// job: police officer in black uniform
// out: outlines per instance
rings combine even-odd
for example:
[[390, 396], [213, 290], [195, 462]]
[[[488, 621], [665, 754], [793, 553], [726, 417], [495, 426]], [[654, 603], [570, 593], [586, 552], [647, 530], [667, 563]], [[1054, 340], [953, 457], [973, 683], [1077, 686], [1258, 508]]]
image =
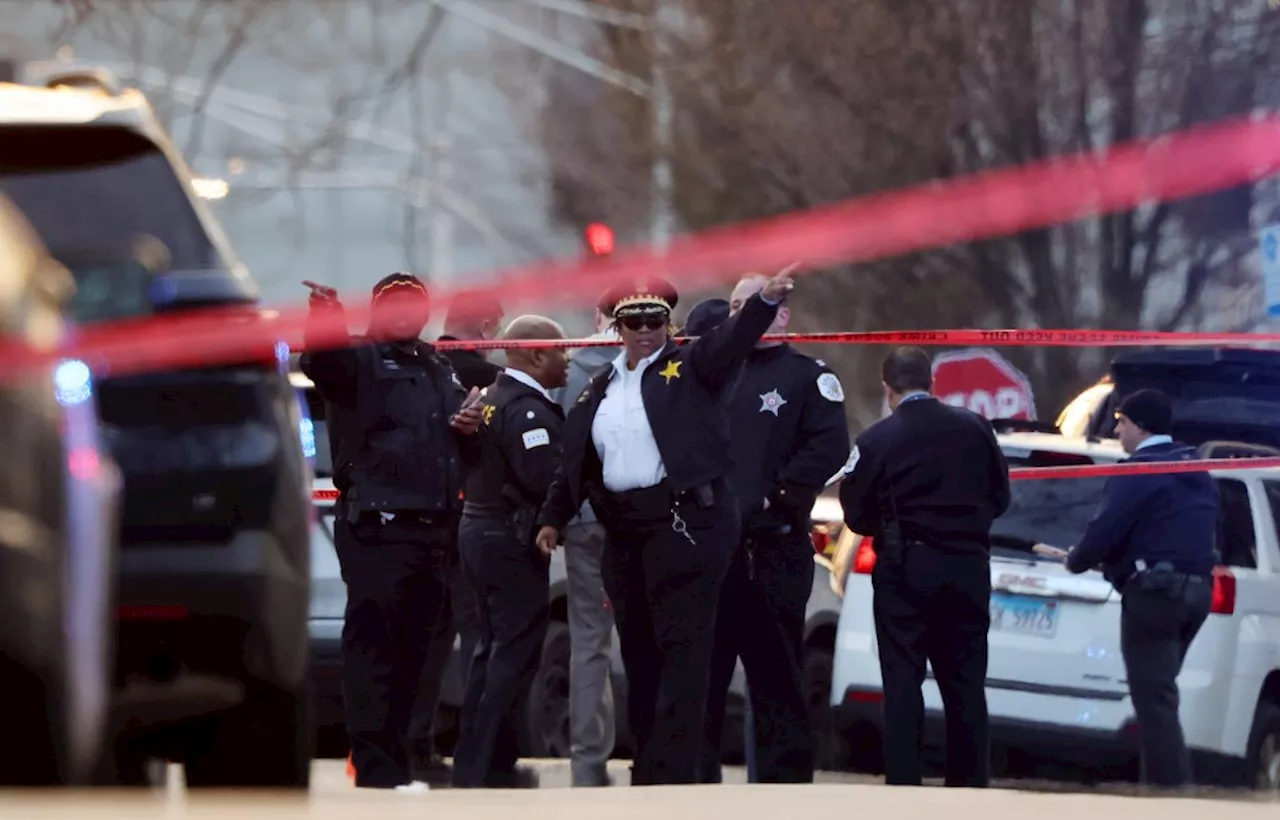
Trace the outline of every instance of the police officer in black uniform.
[[[726, 697], [737, 657], [743, 660], [753, 714], [758, 782], [812, 782], [815, 764], [812, 732], [802, 688], [805, 613], [814, 578], [810, 512], [817, 496], [847, 460], [850, 446], [841, 383], [826, 365], [783, 343], [761, 341], [749, 357], [728, 405], [734, 464], [730, 479], [743, 513], [742, 541], [722, 588], [709, 698], [703, 780], [718, 783], [720, 745]], [[736, 284], [728, 304], [733, 315], [768, 281], [763, 275], [750, 275]], [[785, 332], [791, 313], [783, 303], [766, 335]]]
[[884, 694], [884, 766], [887, 785], [920, 785], [923, 774], [921, 741], [924, 716], [922, 686], [929, 662], [944, 702], [947, 746], [945, 780], [947, 786], [986, 787], [989, 783], [990, 758], [988, 716], [985, 694], [988, 648], [990, 577], [990, 526], [1010, 503], [1008, 468], [989, 421], [974, 413], [944, 404], [928, 395], [932, 385], [930, 357], [920, 348], [896, 348], [882, 365], [883, 387], [893, 414], [866, 429], [857, 439], [839, 492], [846, 523], [853, 532], [874, 538], [873, 606]]
[[[1108, 479], [1103, 502], [1080, 541], [1065, 557], [1066, 568], [1077, 574], [1099, 566], [1122, 595], [1121, 647], [1129, 689], [1140, 731], [1142, 780], [1152, 786], [1174, 788], [1188, 785], [1192, 779], [1191, 761], [1180, 723], [1177, 678], [1188, 649], [1210, 612], [1212, 596], [1213, 547], [1219, 519], [1220, 494], [1207, 472], [1117, 476]], [[1171, 439], [1173, 416], [1170, 398], [1156, 390], [1140, 390], [1123, 399], [1116, 414], [1116, 434], [1132, 463], [1196, 460], [1198, 451]]]
[[[548, 622], [549, 560], [534, 544], [535, 520], [559, 461], [563, 411], [548, 391], [564, 386], [569, 362], [564, 348], [517, 349], [508, 350], [508, 366], [482, 397], [483, 424], [478, 434], [478, 461], [468, 479], [459, 543], [464, 577], [478, 602], [479, 647], [470, 670], [462, 713], [461, 732], [454, 760], [453, 785], [460, 787], [536, 785], [527, 773], [517, 771], [517, 720], [539, 666]], [[563, 339], [563, 330], [551, 320], [533, 315], [515, 319], [503, 337], [508, 340]]]
[[564, 432], [564, 459], [540, 515], [539, 546], [550, 553], [584, 500], [589, 500], [610, 537], [603, 565], [604, 584], [614, 608], [629, 689], [628, 710], [636, 745], [632, 784], [698, 783], [715, 618], [721, 584], [739, 539], [739, 508], [726, 478], [731, 464], [724, 392], [776, 314], [777, 305], [791, 288], [790, 269], [775, 277], [732, 318], [693, 343], [676, 345], [670, 336], [670, 314], [678, 295], [667, 282], [653, 281], [616, 292], [613, 311], [624, 349], [612, 363], [597, 373], [567, 416]]
[[324, 350], [319, 343], [345, 328], [343, 309], [332, 289], [313, 284], [307, 331], [308, 349], [299, 362], [325, 401], [339, 497], [335, 505], [335, 545], [348, 597], [342, 638], [344, 706], [357, 787], [393, 788], [412, 784], [405, 737], [427, 647], [446, 619], [447, 577], [463, 479], [462, 434], [449, 426], [467, 397], [448, 362], [418, 338], [430, 314], [426, 287], [414, 276], [397, 272], [374, 286], [368, 336], [352, 338], [347, 346]]
[[[424, 665], [410, 726], [411, 765], [415, 777], [435, 786], [448, 785], [451, 780], [451, 772], [436, 750], [434, 722], [447, 669], [453, 656], [455, 639], [461, 637], [458, 659], [462, 686], [466, 685], [470, 665], [478, 644], [476, 603], [468, 585], [462, 582], [460, 566], [455, 565], [449, 575], [450, 598], [446, 628], [433, 639]], [[485, 340], [493, 338], [499, 331], [503, 310], [499, 301], [486, 299], [452, 303], [445, 321], [445, 332], [438, 341]], [[476, 349], [454, 348], [440, 351], [453, 367], [464, 389], [485, 388], [494, 383], [502, 367], [490, 361], [485, 353]]]

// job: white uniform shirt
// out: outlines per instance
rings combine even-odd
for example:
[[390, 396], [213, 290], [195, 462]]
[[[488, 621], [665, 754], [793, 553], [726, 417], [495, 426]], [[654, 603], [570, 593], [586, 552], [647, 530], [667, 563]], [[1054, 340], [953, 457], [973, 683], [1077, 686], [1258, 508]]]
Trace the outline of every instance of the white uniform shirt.
[[534, 389], [540, 393], [550, 401], [554, 402], [549, 392], [536, 379], [524, 372], [510, 367], [506, 367], [503, 372], [512, 379]]
[[592, 426], [592, 440], [603, 465], [603, 484], [606, 489], [615, 493], [658, 485], [666, 476], [666, 470], [644, 407], [641, 391], [641, 380], [646, 369], [662, 353], [661, 349], [638, 363], [634, 370], [627, 370], [625, 350], [613, 362], [615, 372], [598, 407]]

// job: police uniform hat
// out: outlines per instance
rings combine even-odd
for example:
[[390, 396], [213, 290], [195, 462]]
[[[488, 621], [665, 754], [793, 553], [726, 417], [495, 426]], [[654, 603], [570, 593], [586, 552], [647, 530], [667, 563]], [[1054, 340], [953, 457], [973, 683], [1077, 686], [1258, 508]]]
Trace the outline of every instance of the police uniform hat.
[[381, 279], [372, 289], [372, 301], [375, 302], [384, 297], [413, 295], [419, 297], [425, 301], [429, 299], [428, 291], [424, 283], [416, 276], [402, 272], [396, 272]]
[[1173, 414], [1171, 401], [1167, 395], [1160, 391], [1152, 389], [1142, 389], [1131, 394], [1122, 401], [1117, 411], [1117, 416], [1124, 416], [1141, 429], [1153, 435], [1169, 435], [1172, 431]]
[[728, 318], [730, 311], [730, 303], [722, 298], [709, 298], [698, 303], [691, 310], [688, 316], [683, 331], [683, 335], [690, 336], [700, 336], [721, 324]]
[[666, 280], [654, 277], [632, 284], [615, 287], [609, 291], [601, 301], [600, 306], [603, 312], [610, 313], [616, 318], [664, 313], [669, 314], [678, 304], [678, 294], [675, 288]]

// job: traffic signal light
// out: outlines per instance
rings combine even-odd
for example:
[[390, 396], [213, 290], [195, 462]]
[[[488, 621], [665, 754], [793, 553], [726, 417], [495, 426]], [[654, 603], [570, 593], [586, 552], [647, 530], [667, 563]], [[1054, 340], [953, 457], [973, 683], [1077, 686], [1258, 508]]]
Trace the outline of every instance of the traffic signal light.
[[607, 225], [602, 223], [590, 223], [585, 230], [585, 237], [588, 249], [595, 256], [608, 256], [612, 254], [615, 244], [615, 238], [613, 230]]

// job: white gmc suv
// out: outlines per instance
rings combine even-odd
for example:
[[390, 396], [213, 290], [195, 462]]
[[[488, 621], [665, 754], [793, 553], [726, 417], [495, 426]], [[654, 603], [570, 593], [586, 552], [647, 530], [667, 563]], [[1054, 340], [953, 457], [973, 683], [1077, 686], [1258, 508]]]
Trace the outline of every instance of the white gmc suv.
[[[1029, 549], [1036, 541], [1066, 548], [1076, 544], [1100, 499], [1105, 477], [1015, 480], [1010, 509], [993, 526], [990, 648], [987, 691], [994, 746], [1081, 764], [1132, 761], [1136, 756], [1136, 726], [1119, 645], [1119, 594], [1095, 571], [1073, 576], [1055, 561], [1038, 557]], [[1196, 764], [1196, 780], [1209, 784], [1280, 790], [1280, 473], [1277, 469], [1213, 471], [1222, 498], [1211, 614], [1191, 647], [1179, 679], [1182, 725]], [[833, 711], [857, 767], [880, 772], [881, 680], [872, 611], [870, 572], [876, 559], [869, 540], [845, 530], [839, 534], [831, 584], [843, 601], [838, 627], [831, 697]], [[1115, 440], [1094, 441], [1036, 432], [999, 434], [998, 438], [1012, 468], [1118, 462], [1125, 455]], [[942, 745], [942, 702], [932, 676], [924, 684], [928, 746]], [[1223, 457], [1223, 451], [1251, 452], [1259, 448], [1211, 442], [1200, 450], [1207, 457]]]

